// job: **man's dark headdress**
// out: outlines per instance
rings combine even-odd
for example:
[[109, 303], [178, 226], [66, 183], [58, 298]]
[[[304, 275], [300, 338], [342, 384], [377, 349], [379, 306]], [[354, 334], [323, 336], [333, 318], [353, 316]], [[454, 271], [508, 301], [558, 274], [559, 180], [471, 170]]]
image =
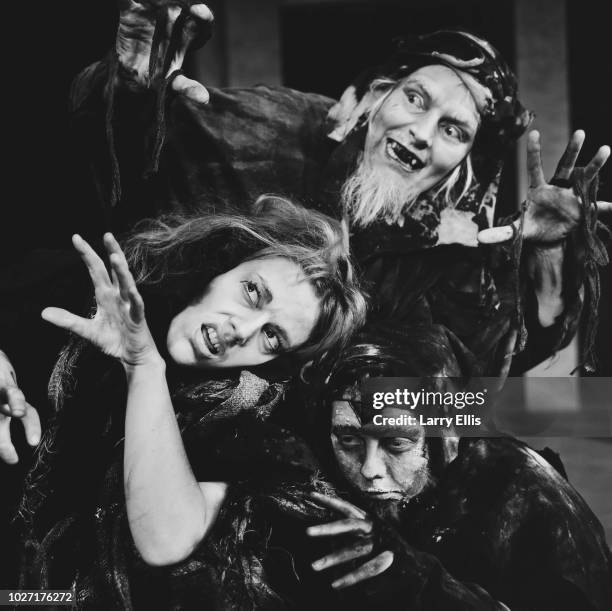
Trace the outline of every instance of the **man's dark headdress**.
[[491, 98], [486, 108], [481, 111], [482, 123], [481, 129], [488, 133], [488, 137], [498, 146], [512, 144], [525, 131], [531, 120], [531, 113], [524, 108], [518, 99], [516, 78], [508, 65], [496, 49], [487, 42], [469, 33], [452, 30], [444, 30], [421, 36], [400, 39], [396, 40], [396, 50], [389, 60], [379, 68], [381, 74], [390, 76], [395, 79], [404, 78], [422, 66], [432, 64], [442, 64], [454, 70], [467, 73], [491, 93]]

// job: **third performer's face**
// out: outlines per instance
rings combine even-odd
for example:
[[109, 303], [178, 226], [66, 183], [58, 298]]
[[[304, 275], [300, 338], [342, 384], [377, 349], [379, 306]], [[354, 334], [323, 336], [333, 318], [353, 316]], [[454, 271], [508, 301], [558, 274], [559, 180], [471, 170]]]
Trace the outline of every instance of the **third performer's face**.
[[[348, 400], [336, 400], [332, 405], [331, 440], [332, 446], [340, 471], [351, 486], [364, 496], [372, 500], [385, 501], [410, 498], [421, 492], [428, 480], [428, 464], [423, 427], [413, 426], [383, 426], [372, 423], [361, 423]], [[394, 417], [405, 415], [407, 411], [394, 408], [385, 408], [379, 414]]]

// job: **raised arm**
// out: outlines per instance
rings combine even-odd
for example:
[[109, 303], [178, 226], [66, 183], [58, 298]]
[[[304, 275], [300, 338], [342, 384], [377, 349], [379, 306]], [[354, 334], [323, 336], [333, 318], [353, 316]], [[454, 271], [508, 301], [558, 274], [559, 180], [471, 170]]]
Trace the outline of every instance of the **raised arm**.
[[[213, 19], [212, 12], [205, 4], [183, 0], [120, 0], [119, 5], [120, 13], [115, 48], [117, 58], [121, 69], [118, 75], [126, 86], [137, 89], [150, 87], [157, 78], [164, 78], [182, 67], [188, 49], [203, 44], [210, 36]], [[206, 103], [209, 95], [203, 85], [180, 74], [172, 83], [172, 89], [198, 103]]]
[[[529, 190], [527, 195], [525, 216], [521, 227], [520, 219], [511, 226], [498, 227], [481, 231], [478, 237], [479, 241], [486, 244], [503, 242], [512, 238], [515, 232], [521, 230], [526, 246], [527, 267], [538, 301], [540, 321], [543, 327], [551, 326], [564, 307], [562, 280], [566, 240], [584, 221], [584, 211], [571, 183], [577, 159], [585, 139], [585, 133], [579, 130], [573, 134], [550, 182], [545, 179], [542, 166], [540, 136], [536, 130], [529, 133], [527, 144], [527, 162], [529, 178]], [[602, 146], [584, 169], [584, 180], [589, 185], [594, 181], [610, 155], [610, 147]], [[611, 205], [607, 202], [597, 202], [598, 209], [606, 212]]]
[[523, 240], [521, 260], [525, 275], [520, 284], [534, 296], [532, 311], [528, 312], [526, 318], [531, 321], [527, 349], [521, 358], [531, 367], [570, 342], [577, 328], [582, 312], [586, 308], [588, 316], [582, 356], [585, 366], [589, 367], [592, 333], [588, 330], [594, 328], [595, 307], [598, 269], [607, 263], [607, 257], [596, 236], [596, 213], [609, 211], [609, 202], [594, 202], [598, 174], [610, 155], [610, 147], [603, 145], [578, 174], [575, 166], [586, 136], [580, 129], [573, 134], [551, 180], [546, 182], [542, 166], [540, 136], [537, 131], [529, 132], [527, 143], [527, 159], [529, 186], [523, 215], [512, 224], [484, 230], [479, 233], [478, 240], [484, 244], [503, 243], [521, 235]]
[[[114, 76], [115, 80], [123, 89], [135, 92], [142, 92], [153, 87], [159, 80], [182, 68], [187, 51], [205, 43], [211, 34], [214, 17], [206, 5], [199, 3], [191, 4], [183, 0], [143, 0], [139, 2], [131, 0], [119, 0], [119, 20], [115, 44], [107, 58], [84, 69], [74, 80], [71, 96], [73, 110], [77, 109], [91, 96], [106, 91], [112, 63], [116, 57], [118, 70]], [[171, 89], [197, 103], [208, 103], [208, 92], [201, 83], [180, 74], [173, 81]]]
[[205, 535], [214, 522], [225, 495], [225, 483], [197, 483], [187, 459], [165, 377], [165, 364], [156, 347], [145, 320], [144, 305], [122, 251], [112, 235], [106, 234], [103, 240], [110, 257], [112, 280], [108, 274], [103, 262], [88, 244], [76, 235], [72, 242], [86, 264], [94, 285], [97, 310], [93, 319], [86, 319], [57, 308], [46, 308], [42, 315], [45, 320], [75, 333], [94, 344], [105, 353], [120, 360], [126, 372], [128, 383], [125, 435], [124, 479], [128, 520], [136, 547], [145, 561], [152, 565], [168, 565], [186, 558]]

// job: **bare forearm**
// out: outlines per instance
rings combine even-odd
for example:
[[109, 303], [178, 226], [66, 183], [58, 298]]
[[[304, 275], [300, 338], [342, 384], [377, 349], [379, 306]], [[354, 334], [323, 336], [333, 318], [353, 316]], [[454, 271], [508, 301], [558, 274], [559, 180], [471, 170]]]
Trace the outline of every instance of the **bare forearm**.
[[532, 282], [538, 303], [538, 317], [542, 327], [548, 327], [554, 324], [555, 320], [563, 311], [564, 307], [562, 279], [563, 275], [564, 245], [563, 243], [541, 248], [535, 248], [528, 254], [527, 269]]
[[128, 519], [135, 544], [147, 563], [157, 565], [178, 562], [188, 555], [205, 535], [210, 517], [207, 513], [206, 501], [189, 465], [172, 405], [165, 377], [165, 365], [160, 356], [153, 363], [128, 369], [128, 392], [125, 435], [124, 478]]

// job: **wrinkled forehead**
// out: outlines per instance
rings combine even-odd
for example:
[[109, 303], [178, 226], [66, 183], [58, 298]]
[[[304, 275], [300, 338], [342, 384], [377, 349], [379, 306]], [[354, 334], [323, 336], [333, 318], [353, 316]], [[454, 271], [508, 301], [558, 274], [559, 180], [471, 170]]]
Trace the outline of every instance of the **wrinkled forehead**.
[[488, 108], [492, 97], [491, 91], [479, 83], [474, 77], [467, 73], [442, 64], [432, 64], [421, 67], [402, 79], [401, 86], [412, 84], [422, 88], [430, 98], [432, 102], [440, 106], [452, 108], [456, 114], [462, 113], [464, 119], [469, 119], [479, 125], [481, 118], [481, 112]]

